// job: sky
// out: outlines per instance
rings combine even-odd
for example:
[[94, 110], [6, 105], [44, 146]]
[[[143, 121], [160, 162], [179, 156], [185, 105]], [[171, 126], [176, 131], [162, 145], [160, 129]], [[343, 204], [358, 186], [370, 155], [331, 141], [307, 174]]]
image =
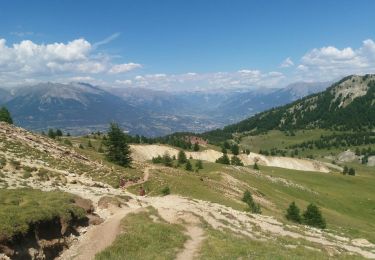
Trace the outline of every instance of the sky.
[[375, 1], [367, 0], [350, 1], [342, 0], [309, 1], [303, 0], [244, 1], [240, 0], [145, 0], [122, 1], [108, 0], [103, 1], [87, 0], [36, 0], [32, 1], [2, 0], [0, 7], [0, 86], [10, 87], [20, 85], [29, 85], [45, 81], [61, 82], [82, 81], [106, 87], [139, 87], [173, 91], [186, 90], [200, 90], [272, 87], [282, 87], [297, 81], [331, 81], [350, 74], [375, 73]]

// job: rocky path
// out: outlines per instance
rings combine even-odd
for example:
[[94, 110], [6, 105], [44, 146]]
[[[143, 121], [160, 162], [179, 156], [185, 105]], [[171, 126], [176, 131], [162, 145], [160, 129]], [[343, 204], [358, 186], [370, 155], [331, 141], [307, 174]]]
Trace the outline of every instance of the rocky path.
[[195, 259], [199, 252], [200, 247], [205, 238], [203, 229], [198, 226], [187, 226], [187, 230], [186, 234], [191, 238], [185, 243], [184, 248], [177, 256], [176, 259], [179, 260], [190, 260]]

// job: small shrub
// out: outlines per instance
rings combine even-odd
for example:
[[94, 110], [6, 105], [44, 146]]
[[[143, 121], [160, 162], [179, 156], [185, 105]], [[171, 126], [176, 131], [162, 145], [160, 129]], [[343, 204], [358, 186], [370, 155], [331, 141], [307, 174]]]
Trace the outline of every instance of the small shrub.
[[22, 177], [23, 179], [27, 179], [31, 177], [32, 177], [31, 173], [27, 171], [25, 172], [24, 172]]
[[13, 167], [18, 170], [19, 170], [21, 166], [21, 162], [20, 161], [12, 160], [10, 161], [12, 162], [10, 162]]
[[253, 167], [254, 170], [259, 170], [260, 169], [257, 163], [255, 163]]
[[64, 139], [64, 144], [70, 146], [72, 146], [72, 142], [68, 139]]
[[161, 191], [164, 196], [169, 195], [170, 194], [170, 190], [169, 186], [165, 186]]
[[254, 202], [251, 192], [248, 190], [246, 190], [243, 195], [242, 201], [246, 203], [248, 205], [249, 209], [252, 213], [260, 214], [261, 213], [261, 209], [259, 204]]
[[153, 157], [152, 160], [152, 162], [156, 164], [161, 163], [163, 163], [163, 159], [159, 154], [157, 157]]

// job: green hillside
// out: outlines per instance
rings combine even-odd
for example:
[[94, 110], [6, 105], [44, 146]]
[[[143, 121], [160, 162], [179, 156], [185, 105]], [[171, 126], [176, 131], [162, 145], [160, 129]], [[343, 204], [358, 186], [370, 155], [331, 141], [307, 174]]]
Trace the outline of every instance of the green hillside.
[[313, 129], [317, 128], [337, 130], [341, 131], [348, 130], [357, 130], [366, 131], [375, 127], [375, 75], [366, 75], [364, 76], [349, 76], [344, 78], [330, 87], [325, 91], [320, 93], [311, 95], [287, 105], [275, 108], [258, 114], [252, 117], [235, 124], [230, 125], [224, 128], [204, 133], [202, 136], [208, 139], [213, 143], [221, 142], [232, 137], [234, 133], [241, 133], [248, 132], [253, 134], [262, 133], [272, 130], [293, 131], [299, 129]]

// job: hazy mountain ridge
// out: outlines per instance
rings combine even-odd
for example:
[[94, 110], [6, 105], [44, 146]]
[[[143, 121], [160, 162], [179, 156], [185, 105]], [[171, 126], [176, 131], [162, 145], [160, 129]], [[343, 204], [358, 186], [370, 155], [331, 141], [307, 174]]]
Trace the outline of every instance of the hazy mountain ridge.
[[243, 119], [254, 114], [268, 109], [276, 105], [281, 105], [294, 100], [305, 93], [311, 93], [325, 87], [322, 84], [318, 85], [303, 83], [283, 89], [263, 89], [235, 91], [197, 92], [169, 92], [138, 88], [102, 88], [84, 83], [76, 83], [64, 84], [48, 82], [14, 89], [10, 92], [6, 91], [0, 92], [0, 104], [5, 104], [10, 110], [17, 124], [26, 128], [40, 131], [56, 127], [61, 128], [75, 134], [82, 134], [93, 131], [106, 129], [109, 122], [114, 120], [118, 122], [132, 134], [140, 134], [150, 136], [157, 136], [164, 135], [179, 131], [198, 132], [209, 131]]
[[221, 130], [214, 131], [204, 134], [207, 136], [227, 136], [236, 133], [251, 131], [261, 132], [276, 129], [285, 130], [317, 128], [330, 128], [347, 130], [364, 128], [371, 129], [375, 127], [375, 75], [366, 75], [364, 76], [350, 76], [346, 77], [334, 84], [325, 91], [305, 97], [289, 104], [265, 111], [238, 123], [230, 125]]

